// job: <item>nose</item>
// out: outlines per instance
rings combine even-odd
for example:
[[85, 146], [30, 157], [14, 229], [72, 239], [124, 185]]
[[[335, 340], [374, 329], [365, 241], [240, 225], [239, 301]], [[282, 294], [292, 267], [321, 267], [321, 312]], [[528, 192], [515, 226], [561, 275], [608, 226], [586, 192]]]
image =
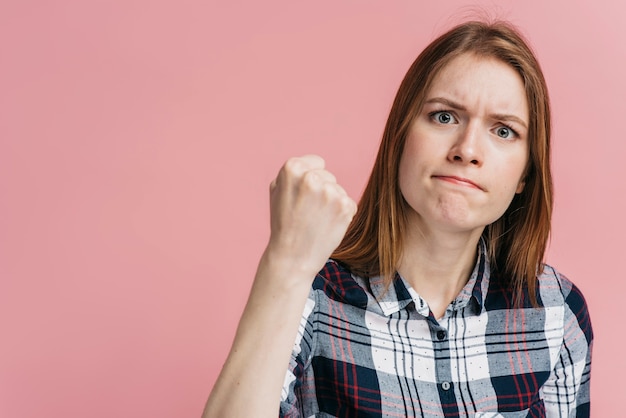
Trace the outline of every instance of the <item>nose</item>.
[[482, 152], [480, 148], [480, 128], [478, 123], [468, 123], [464, 129], [460, 130], [457, 138], [450, 148], [448, 155], [448, 161], [455, 163], [469, 164], [477, 166], [481, 166], [483, 162]]

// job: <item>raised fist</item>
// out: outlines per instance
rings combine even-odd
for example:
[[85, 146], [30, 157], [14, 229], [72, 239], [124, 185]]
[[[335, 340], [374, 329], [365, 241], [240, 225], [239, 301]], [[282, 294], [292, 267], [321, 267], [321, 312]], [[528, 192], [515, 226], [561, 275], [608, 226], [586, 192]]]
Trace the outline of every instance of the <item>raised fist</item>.
[[293, 267], [314, 275], [322, 268], [328, 258], [341, 242], [356, 211], [357, 205], [337, 183], [335, 177], [325, 169], [324, 159], [315, 155], [309, 155], [289, 159], [283, 166], [270, 186], [271, 233], [268, 248], [284, 260], [289, 260]]

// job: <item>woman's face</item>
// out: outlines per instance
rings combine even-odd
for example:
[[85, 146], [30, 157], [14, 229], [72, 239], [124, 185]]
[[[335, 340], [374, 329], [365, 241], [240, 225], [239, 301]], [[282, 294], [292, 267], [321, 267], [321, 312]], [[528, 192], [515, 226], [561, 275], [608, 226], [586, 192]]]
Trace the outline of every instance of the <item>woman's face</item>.
[[413, 122], [407, 137], [399, 168], [399, 184], [401, 192], [409, 207], [409, 226], [417, 226], [424, 231], [435, 230], [482, 233], [485, 226], [497, 220], [506, 210], [516, 193], [520, 193], [524, 186], [523, 177], [529, 156], [528, 132], [529, 112], [523, 81], [513, 68], [499, 60], [464, 54], [449, 62], [434, 79], [422, 110]]

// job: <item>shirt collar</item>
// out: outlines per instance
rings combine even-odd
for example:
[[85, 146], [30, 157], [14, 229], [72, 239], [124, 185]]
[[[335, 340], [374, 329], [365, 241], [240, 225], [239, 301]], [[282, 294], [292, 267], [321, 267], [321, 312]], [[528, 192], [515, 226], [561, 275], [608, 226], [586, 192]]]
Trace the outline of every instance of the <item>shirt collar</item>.
[[[410, 303], [414, 303], [416, 311], [421, 315], [429, 317], [429, 309], [427, 304], [415, 290], [397, 273], [391, 285], [387, 290], [381, 277], [377, 276], [370, 278], [370, 284], [372, 292], [383, 312], [387, 317], [407, 307]], [[481, 236], [478, 245], [478, 254], [476, 263], [468, 281], [455, 300], [450, 304], [453, 310], [464, 308], [470, 301], [474, 300], [476, 304], [476, 313], [480, 313], [483, 308], [483, 302], [488, 290], [490, 271], [489, 263], [486, 252], [486, 244]]]

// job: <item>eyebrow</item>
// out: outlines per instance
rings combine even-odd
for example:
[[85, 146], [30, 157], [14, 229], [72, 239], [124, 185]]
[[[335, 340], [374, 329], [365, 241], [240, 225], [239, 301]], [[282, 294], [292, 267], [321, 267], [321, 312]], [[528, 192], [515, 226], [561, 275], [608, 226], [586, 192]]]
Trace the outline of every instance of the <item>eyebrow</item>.
[[[449, 99], [442, 97], [435, 97], [425, 101], [425, 104], [438, 103], [445, 105], [453, 109], [461, 111], [466, 111], [467, 109], [462, 105]], [[522, 119], [517, 116], [509, 114], [498, 114], [500, 113], [488, 115], [492, 118], [499, 120], [508, 121], [512, 121], [518, 123], [526, 129], [528, 129], [527, 124]]]

